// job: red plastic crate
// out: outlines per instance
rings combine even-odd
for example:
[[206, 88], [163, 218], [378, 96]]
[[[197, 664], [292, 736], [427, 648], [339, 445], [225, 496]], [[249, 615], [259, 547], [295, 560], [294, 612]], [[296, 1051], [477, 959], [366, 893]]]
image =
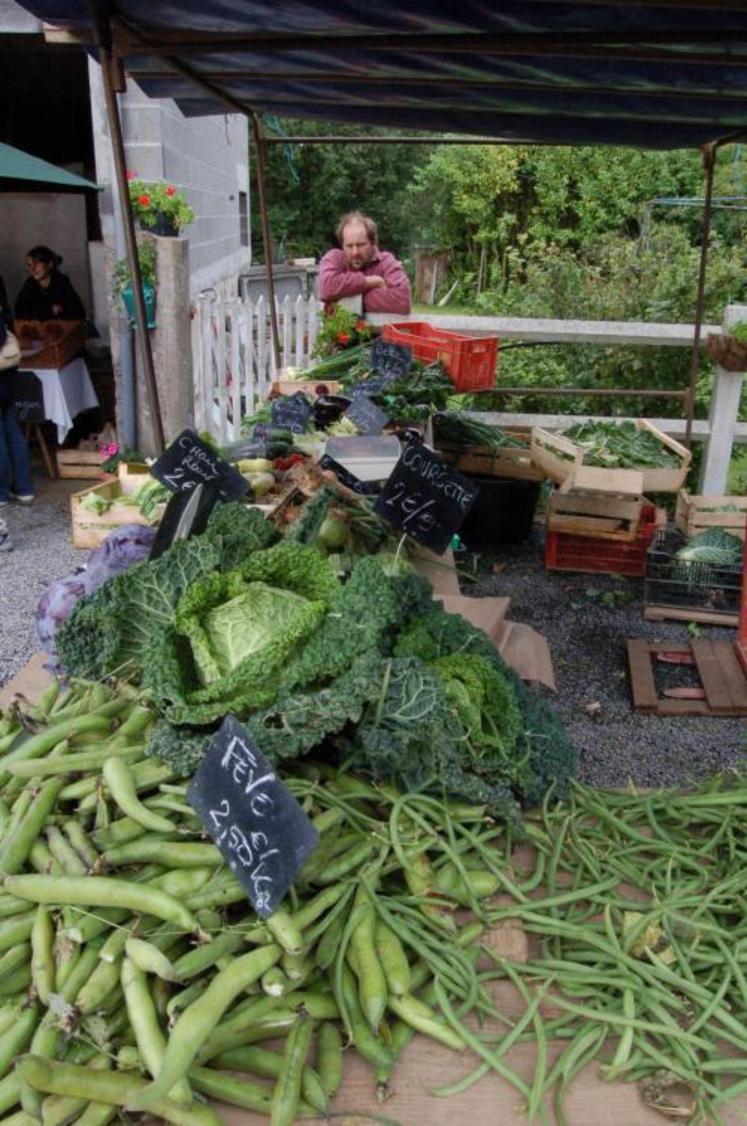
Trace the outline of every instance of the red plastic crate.
[[424, 322], [403, 322], [384, 326], [383, 339], [411, 348], [413, 357], [427, 363], [441, 361], [458, 391], [475, 391], [488, 389], [494, 386], [497, 367], [499, 342], [498, 337], [485, 336], [477, 337], [459, 334], [434, 327]]
[[643, 511], [638, 533], [635, 539], [629, 542], [609, 541], [599, 538], [581, 536], [569, 533], [546, 531], [545, 544], [545, 568], [551, 570], [617, 574], [635, 577], [644, 577], [647, 551], [656, 532], [655, 510], [653, 506], [647, 506]]

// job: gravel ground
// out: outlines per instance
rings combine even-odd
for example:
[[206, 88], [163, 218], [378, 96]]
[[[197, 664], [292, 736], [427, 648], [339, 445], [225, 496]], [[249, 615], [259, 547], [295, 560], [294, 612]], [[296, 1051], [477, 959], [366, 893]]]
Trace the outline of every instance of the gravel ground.
[[[493, 553], [502, 570], [481, 582], [482, 593], [511, 597], [509, 618], [532, 625], [548, 639], [555, 671], [557, 692], [551, 696], [580, 755], [580, 774], [583, 780], [599, 786], [624, 787], [630, 779], [643, 786], [691, 782], [736, 764], [747, 750], [744, 719], [716, 717], [657, 717], [633, 712], [627, 674], [626, 639], [638, 637], [653, 641], [688, 641], [686, 622], [646, 622], [642, 615], [642, 580], [600, 575], [545, 571], [542, 558], [542, 531], [536, 526], [528, 542], [502, 546]], [[701, 637], [734, 641], [736, 631], [701, 625]], [[480, 594], [475, 584], [462, 584], [464, 593]]]
[[[675, 641], [689, 638], [684, 623], [648, 623], [642, 618], [642, 581], [585, 574], [544, 572], [540, 527], [525, 544], [505, 545], [493, 553], [501, 572], [484, 571], [479, 586], [463, 581], [464, 593], [511, 596], [510, 618], [532, 625], [548, 639], [556, 673], [557, 693], [552, 697], [580, 754], [582, 778], [592, 784], [622, 787], [631, 779], [643, 786], [690, 782], [737, 763], [746, 749], [744, 720], [720, 718], [661, 718], [633, 713], [627, 679], [625, 641], [630, 637]], [[0, 556], [0, 604], [2, 611], [0, 650], [0, 685], [16, 674], [35, 652], [34, 613], [39, 597], [49, 584], [77, 567], [87, 554], [71, 547], [68, 494], [82, 483], [39, 481], [39, 496], [30, 509], [14, 505], [2, 510], [11, 531], [15, 551]], [[702, 627], [702, 637], [734, 639], [734, 631]]]
[[70, 573], [85, 559], [87, 553], [73, 548], [71, 541], [69, 493], [85, 487], [83, 482], [51, 482], [36, 472], [37, 497], [33, 505], [28, 507], [12, 504], [0, 510], [0, 514], [7, 523], [13, 545], [13, 551], [0, 554], [0, 686], [14, 676], [38, 649], [35, 632], [35, 610], [42, 593], [51, 582]]

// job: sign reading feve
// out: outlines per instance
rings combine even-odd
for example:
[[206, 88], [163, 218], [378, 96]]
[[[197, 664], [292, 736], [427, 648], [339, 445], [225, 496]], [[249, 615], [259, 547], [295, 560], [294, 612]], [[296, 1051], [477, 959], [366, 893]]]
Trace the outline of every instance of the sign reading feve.
[[175, 492], [192, 490], [198, 484], [220, 483], [220, 495], [223, 500], [239, 499], [249, 490], [249, 484], [242, 475], [197, 436], [193, 430], [187, 429], [182, 432], [150, 468], [151, 475]]
[[424, 445], [413, 442], [406, 445], [375, 504], [375, 511], [397, 528], [438, 554], [442, 554], [449, 546], [453, 535], [459, 528], [476, 500], [479, 490], [467, 477], [456, 471]]
[[306, 395], [301, 392], [297, 392], [289, 396], [280, 396], [272, 401], [271, 410], [271, 423], [272, 427], [289, 431], [300, 434], [305, 432], [313, 412], [313, 407]]
[[231, 870], [244, 886], [256, 913], [266, 918], [277, 909], [300, 869], [319, 842], [317, 831], [296, 800], [278, 777], [271, 765], [236, 718], [228, 715], [214, 738], [188, 789], [187, 798], [224, 857]]

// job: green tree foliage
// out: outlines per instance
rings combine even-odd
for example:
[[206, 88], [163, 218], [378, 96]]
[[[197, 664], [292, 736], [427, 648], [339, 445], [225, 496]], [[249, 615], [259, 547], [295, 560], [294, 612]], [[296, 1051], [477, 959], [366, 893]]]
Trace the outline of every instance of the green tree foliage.
[[[349, 210], [358, 209], [376, 218], [381, 245], [401, 257], [406, 256], [413, 241], [413, 229], [405, 190], [418, 166], [427, 160], [431, 148], [424, 145], [376, 145], [351, 141], [350, 144], [323, 145], [319, 144], [268, 145], [267, 183], [272, 234], [288, 257], [311, 255], [319, 257], [336, 244], [335, 229], [339, 216]], [[334, 123], [327, 126], [291, 119], [284, 119], [267, 130], [268, 135], [326, 135], [359, 136], [367, 132], [382, 135], [387, 132]], [[259, 207], [253, 209], [253, 245], [260, 259], [262, 244], [259, 223]]]
[[[465, 312], [568, 319], [691, 322], [694, 314], [702, 228], [704, 177], [699, 151], [645, 152], [623, 148], [455, 145], [399, 147], [352, 144], [348, 146], [295, 146], [292, 155], [301, 182], [292, 184], [287, 159], [279, 145], [272, 148], [272, 224], [296, 253], [320, 254], [332, 244], [334, 223], [341, 212], [356, 205], [372, 212], [381, 224], [382, 244], [404, 255], [416, 244], [430, 244], [449, 251], [449, 271], [441, 292], [457, 284], [452, 299]], [[686, 349], [576, 346], [505, 348], [500, 359], [501, 382], [515, 385], [681, 389], [687, 384], [690, 358]], [[706, 292], [706, 320], [720, 324], [725, 304], [747, 301], [747, 211], [715, 209], [712, 222]], [[716, 197], [747, 195], [747, 162], [739, 145], [720, 150], [713, 189]], [[598, 400], [582, 396], [563, 400], [563, 410], [576, 413], [639, 413], [641, 399]], [[559, 403], [538, 393], [537, 399], [495, 400], [500, 409], [555, 410]], [[712, 366], [705, 362], [698, 392], [699, 413], [704, 414], [709, 397]], [[671, 414], [674, 401], [665, 398], [646, 402], [648, 414]], [[323, 126], [286, 123], [288, 129], [324, 132]]]

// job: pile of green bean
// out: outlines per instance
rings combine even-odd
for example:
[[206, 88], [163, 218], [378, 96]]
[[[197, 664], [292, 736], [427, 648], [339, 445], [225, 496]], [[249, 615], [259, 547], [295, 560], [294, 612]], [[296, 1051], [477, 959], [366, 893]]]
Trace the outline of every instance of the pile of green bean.
[[[275, 1126], [324, 1114], [342, 1079], [343, 1048], [348, 1044], [370, 1063], [378, 1092], [383, 1098], [400, 1052], [416, 1030], [460, 1051], [471, 1036], [463, 1019], [468, 1013], [495, 1014], [491, 998], [479, 979], [477, 960], [486, 917], [483, 900], [504, 885], [501, 831], [477, 808], [409, 796], [306, 763], [287, 783], [314, 822], [321, 839], [282, 908], [264, 922], [250, 910], [246, 895], [186, 802], [187, 785], [159, 761], [142, 757], [153, 715], [128, 691], [80, 682], [63, 695], [54, 686], [33, 709], [0, 717], [0, 1113], [17, 1126], [107, 1123], [123, 1106], [188, 1126], [209, 1126], [218, 1120], [205, 1097], [265, 1113]], [[448, 1001], [448, 1018], [434, 1006], [437, 985]], [[285, 1051], [272, 1050], [263, 1042], [285, 1038]], [[460, 922], [460, 908], [471, 908], [469, 923]]]
[[[644, 1102], [666, 1114], [696, 1123], [723, 1123], [719, 1108], [747, 1090], [747, 785], [736, 776], [716, 779], [692, 792], [615, 792], [575, 786], [571, 802], [544, 809], [528, 826], [535, 863], [512, 894], [513, 903], [489, 913], [489, 921], [520, 919], [529, 937], [532, 955], [528, 963], [496, 958], [495, 969], [479, 977], [483, 983], [500, 977], [511, 981], [526, 1000], [526, 1035], [536, 1046], [536, 1070], [532, 1085], [507, 1070], [504, 1075], [523, 1096], [531, 1112], [544, 1119], [543, 1101], [554, 1091], [555, 1122], [564, 1126], [563, 1097], [576, 1073], [593, 1059], [599, 1063], [603, 1079], [637, 1082]], [[475, 1072], [439, 1093], [455, 1094], [485, 1074], [496, 1061], [488, 1059]], [[545, 995], [556, 1015], [543, 1019], [539, 1005]], [[555, 1040], [562, 1050], [550, 1067], [547, 1048]], [[448, 1016], [449, 1004], [437, 986], [436, 996]]]

